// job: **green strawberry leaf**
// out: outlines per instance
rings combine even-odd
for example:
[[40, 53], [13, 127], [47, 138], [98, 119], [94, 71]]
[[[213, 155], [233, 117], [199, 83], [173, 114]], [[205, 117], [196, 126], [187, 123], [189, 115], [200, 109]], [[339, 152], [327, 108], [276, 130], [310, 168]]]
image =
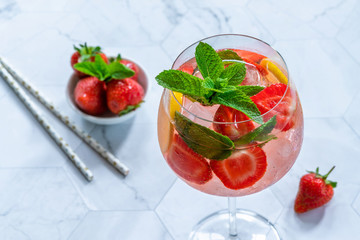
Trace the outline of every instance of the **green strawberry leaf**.
[[174, 121], [175, 119], [175, 127], [181, 137], [190, 148], [195, 152], [201, 155], [206, 158], [216, 160], [223, 160], [229, 157], [233, 151], [234, 145], [230, 138], [201, 125], [195, 123], [183, 115], [176, 111]]
[[258, 109], [254, 102], [246, 94], [239, 90], [231, 90], [229, 91], [215, 94], [213, 98], [212, 99], [212, 103], [220, 104], [233, 108], [242, 112], [246, 115], [251, 119], [258, 123], [262, 124], [263, 122], [260, 111]]
[[222, 60], [237, 60], [242, 61], [242, 60], [237, 53], [232, 50], [226, 49], [227, 50], [222, 50], [217, 52], [219, 56]]
[[[209, 103], [207, 98], [205, 96], [209, 95], [210, 90], [205, 87], [204, 80], [181, 71], [177, 70], [165, 70], [155, 77], [158, 84], [165, 88], [169, 89], [173, 91], [179, 92], [192, 97], [197, 100], [205, 104]], [[207, 82], [207, 86], [209, 86], [210, 82]]]
[[234, 142], [236, 147], [248, 144], [254, 141], [267, 142], [271, 140], [277, 138], [273, 135], [269, 135], [275, 126], [276, 124], [276, 115], [269, 120], [265, 123], [248, 133], [241, 137], [237, 140]]
[[244, 80], [246, 73], [246, 68], [244, 63], [235, 63], [230, 65], [226, 68], [223, 71], [220, 75], [220, 78], [227, 78], [228, 80], [228, 84], [231, 85], [239, 85]]
[[131, 112], [140, 107], [141, 103], [145, 102], [143, 101], [142, 101], [136, 105], [129, 105], [117, 115], [122, 116], [129, 113], [130, 112]]
[[241, 91], [247, 95], [247, 96], [251, 96], [255, 95], [264, 89], [264, 87], [260, 86], [242, 85], [244, 86], [236, 86], [236, 89]]
[[198, 65], [199, 70], [202, 75], [204, 79], [208, 77], [215, 79], [219, 77], [224, 68], [223, 62], [217, 53], [210, 45], [206, 43], [200, 42], [196, 48], [195, 53], [195, 58]]

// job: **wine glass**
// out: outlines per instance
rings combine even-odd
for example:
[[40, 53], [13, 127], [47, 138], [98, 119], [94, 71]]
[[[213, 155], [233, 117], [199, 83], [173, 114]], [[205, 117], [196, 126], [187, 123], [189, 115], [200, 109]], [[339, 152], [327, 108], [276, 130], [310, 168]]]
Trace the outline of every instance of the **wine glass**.
[[[260, 110], [262, 122], [257, 121], [230, 107], [219, 104], [203, 104], [188, 96], [168, 89], [164, 89], [159, 107], [158, 118], [158, 137], [161, 150], [164, 157], [170, 167], [178, 177], [197, 190], [213, 195], [228, 197], [229, 209], [214, 213], [199, 222], [190, 234], [189, 239], [280, 239], [279, 234], [272, 223], [257, 213], [236, 208], [236, 197], [252, 194], [258, 192], [275, 183], [287, 173], [294, 163], [299, 153], [303, 138], [303, 115], [301, 106], [295, 86], [289, 76], [286, 64], [281, 55], [268, 44], [258, 39], [246, 35], [224, 34], [205, 38], [187, 47], [177, 58], [173, 64], [172, 69], [183, 71], [197, 77], [202, 78], [199, 68], [195, 59], [195, 51], [200, 42], [208, 44], [220, 54], [225, 68], [234, 63], [243, 63], [246, 68], [246, 76], [239, 86], [261, 86], [246, 88], [251, 89], [259, 89], [252, 93], [247, 93]], [[202, 141], [203, 131], [210, 135], [216, 132], [229, 138], [236, 145], [230, 150], [215, 143], [219, 140], [213, 137], [214, 143]], [[261, 127], [264, 132], [256, 137], [256, 131], [261, 132]], [[266, 124], [268, 132], [264, 130]]]

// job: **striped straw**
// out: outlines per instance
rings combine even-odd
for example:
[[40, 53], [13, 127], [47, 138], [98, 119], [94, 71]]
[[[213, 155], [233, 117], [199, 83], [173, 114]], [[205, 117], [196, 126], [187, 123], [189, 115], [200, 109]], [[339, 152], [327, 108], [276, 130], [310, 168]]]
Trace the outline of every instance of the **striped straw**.
[[42, 104], [59, 119], [71, 130], [84, 141], [94, 150], [98, 153], [107, 161], [121, 173], [125, 176], [129, 174], [129, 168], [107, 150], [93, 138], [87, 133], [81, 129], [69, 120], [68, 116], [65, 116], [59, 111], [37, 90], [27, 82], [20, 76], [7, 64], [0, 58], [0, 64], [12, 75], [14, 79], [24, 87], [29, 92]]
[[20, 87], [17, 82], [15, 82], [12, 76], [5, 70], [3, 66], [0, 65], [0, 75], [8, 84], [17, 96], [32, 114], [35, 118], [41, 125], [49, 135], [62, 150], [78, 169], [85, 177], [88, 181], [92, 181], [93, 177], [93, 174], [76, 154], [63, 139], [53, 128], [44, 117], [42, 117], [36, 109], [31, 101], [25, 93]]

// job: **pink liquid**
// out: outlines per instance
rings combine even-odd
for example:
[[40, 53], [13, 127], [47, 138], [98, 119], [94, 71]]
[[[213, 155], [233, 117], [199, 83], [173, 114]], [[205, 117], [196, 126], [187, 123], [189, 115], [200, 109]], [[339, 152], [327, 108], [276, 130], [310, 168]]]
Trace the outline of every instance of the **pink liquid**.
[[[181, 179], [194, 188], [209, 194], [224, 196], [241, 196], [251, 194], [260, 191], [276, 182], [286, 174], [295, 162], [300, 150], [303, 138], [303, 115], [301, 105], [294, 85], [289, 80], [286, 94], [291, 97], [291, 103], [288, 107], [288, 118], [291, 128], [286, 130], [274, 129], [271, 134], [275, 135], [277, 139], [267, 142], [262, 148], [266, 156], [267, 165], [265, 173], [256, 183], [249, 187], [235, 190], [226, 187], [220, 179], [213, 173], [212, 178], [204, 184], [198, 184], [181, 177], [177, 172], [177, 169], [172, 169]], [[172, 144], [174, 144], [174, 135], [178, 134], [174, 126], [173, 115], [174, 108], [191, 120], [210, 129], [214, 129], [214, 125], [211, 121], [220, 105], [208, 106], [204, 106], [197, 102], [193, 102], [188, 98], [177, 99], [182, 102], [183, 108], [173, 99], [173, 94], [169, 91], [165, 90], [159, 107], [158, 124], [159, 143], [164, 157], [168, 163], [172, 161], [169, 157], [169, 151], [172, 151]], [[270, 72], [267, 74], [261, 74], [255, 65], [250, 63], [245, 63], [247, 68], [247, 74], [242, 85], [257, 85], [267, 87], [280, 81]], [[196, 69], [196, 62], [192, 59], [180, 66], [180, 69], [185, 66], [195, 68], [194, 75], [201, 77], [200, 73]], [[282, 71], [287, 77], [287, 72]], [[206, 159], [207, 162], [215, 161]], [[273, 111], [277, 110], [276, 106]]]

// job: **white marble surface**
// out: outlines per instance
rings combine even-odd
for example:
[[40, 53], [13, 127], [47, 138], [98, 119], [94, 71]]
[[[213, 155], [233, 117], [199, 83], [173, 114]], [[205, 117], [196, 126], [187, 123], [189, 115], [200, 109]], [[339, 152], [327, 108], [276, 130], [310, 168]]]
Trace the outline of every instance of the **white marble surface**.
[[[26, 110], [4, 82], [0, 78], [0, 148], [1, 152], [0, 171], [0, 240], [27, 239], [118, 239], [125, 240], [146, 239], [185, 240], [193, 225], [203, 217], [226, 206], [226, 199], [203, 194], [189, 187], [175, 177], [163, 160], [157, 142], [156, 129], [157, 109], [162, 89], [153, 82], [154, 76], [164, 69], [168, 69], [179, 52], [193, 42], [207, 36], [223, 33], [239, 33], [252, 35], [268, 42], [285, 57], [301, 98], [305, 116], [305, 136], [302, 150], [296, 163], [288, 174], [276, 184], [260, 193], [237, 199], [238, 207], [254, 210], [273, 221], [285, 240], [326, 239], [352, 239], [360, 234], [360, 178], [358, 173], [360, 169], [360, 87], [358, 77], [360, 66], [360, 2], [355, 0], [308, 0], [304, 1], [270, 0], [223, 1], [161, 0], [148, 1], [122, 0], [117, 1], [75, 0], [46, 1], [42, 0], [0, 0], [0, 55], [42, 92], [58, 107], [131, 168], [130, 176], [124, 178], [40, 106], [38, 107], [93, 171], [96, 178], [91, 183], [87, 183]], [[70, 109], [65, 98], [65, 87], [72, 70], [69, 65], [72, 45], [84, 42], [101, 45], [109, 53], [121, 52], [124, 56], [134, 59], [145, 69], [152, 84], [148, 99], [134, 119], [117, 126], [96, 126], [83, 120]], [[333, 165], [337, 166], [331, 177], [339, 182], [334, 198], [328, 205], [299, 216], [292, 210], [299, 179], [306, 169], [320, 168], [326, 170]]]

